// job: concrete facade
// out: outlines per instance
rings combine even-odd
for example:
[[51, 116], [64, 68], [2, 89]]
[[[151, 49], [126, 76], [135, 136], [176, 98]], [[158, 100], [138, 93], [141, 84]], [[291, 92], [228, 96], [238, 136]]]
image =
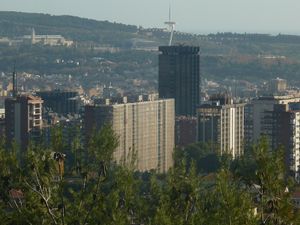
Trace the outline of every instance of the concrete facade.
[[29, 95], [23, 95], [13, 98], [9, 98], [5, 100], [5, 132], [7, 140], [11, 144], [14, 140], [19, 145], [21, 150], [26, 150], [30, 140], [38, 139], [41, 133], [43, 124], [42, 117], [42, 106], [43, 102], [41, 98]]
[[244, 108], [245, 104], [233, 104], [233, 102], [227, 103], [213, 100], [213, 101], [209, 103], [201, 105], [198, 109], [198, 141], [201, 142], [211, 143], [213, 150], [222, 154], [230, 154], [234, 158], [241, 156], [244, 152]]
[[189, 145], [197, 142], [197, 117], [178, 116], [180, 117], [176, 117], [176, 124], [175, 122], [176, 127], [175, 129], [176, 133], [175, 138], [176, 136], [176, 146], [179, 147], [183, 148], [188, 146]]
[[160, 46], [158, 50], [162, 53], [159, 56], [159, 84], [158, 82], [159, 96], [161, 98], [175, 98], [175, 111], [177, 116], [196, 116], [196, 110], [200, 103], [200, 62], [199, 47], [191, 46]]
[[298, 96], [268, 96], [264, 97], [260, 97], [256, 99], [255, 99], [251, 102], [252, 106], [253, 124], [251, 129], [254, 129], [250, 132], [254, 135], [250, 138], [255, 142], [258, 141], [262, 134], [265, 134], [262, 130], [262, 126], [265, 122], [263, 121], [269, 117], [267, 117], [269, 113], [269, 112], [274, 110], [274, 106], [277, 104], [286, 104], [294, 102], [300, 102], [300, 97]]
[[119, 139], [119, 145], [114, 154], [114, 159], [118, 162], [123, 159], [124, 161], [132, 160], [127, 158], [131, 151], [134, 151], [137, 156], [136, 165], [138, 171], [148, 171], [153, 169], [163, 173], [167, 171], [173, 164], [172, 156], [175, 142], [174, 131], [175, 124], [174, 99], [166, 99], [164, 100], [151, 100], [119, 104], [113, 104], [106, 102], [109, 104], [86, 106], [85, 109], [85, 128], [87, 135], [91, 132], [93, 128], [100, 129], [105, 123], [110, 123]]

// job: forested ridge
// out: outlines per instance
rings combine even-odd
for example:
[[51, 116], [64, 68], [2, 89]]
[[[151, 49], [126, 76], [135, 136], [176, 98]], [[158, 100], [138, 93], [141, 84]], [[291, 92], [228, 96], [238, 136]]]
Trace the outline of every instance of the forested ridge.
[[[14, 60], [19, 61], [21, 71], [46, 74], [53, 73], [62, 74], [69, 73], [74, 75], [89, 71], [96, 74], [97, 66], [90, 63], [79, 70], [77, 66], [55, 65], [54, 61], [58, 58], [76, 60], [84, 62], [94, 57], [101, 57], [109, 59], [115, 58], [114, 63], [126, 63], [130, 70], [130, 64], [123, 59], [118, 59], [119, 52], [109, 54], [97, 51], [96, 46], [109, 46], [119, 48], [129, 61], [136, 62], [136, 68], [143, 68], [145, 61], [138, 63], [140, 55], [151, 60], [152, 69], [157, 69], [156, 53], [144, 51], [143, 53], [132, 48], [134, 40], [152, 41], [155, 46], [167, 44], [169, 36], [164, 30], [160, 29], [143, 28], [132, 25], [127, 25], [119, 23], [106, 21], [99, 21], [71, 16], [57, 16], [46, 14], [14, 12], [1, 12], [0, 13], [0, 36], [12, 38], [24, 35], [30, 35], [33, 27], [37, 34], [58, 34], [76, 42], [78, 49], [73, 48], [40, 46], [34, 47], [26, 46], [14, 47], [0, 46], [0, 68], [5, 72], [11, 71], [11, 66]], [[177, 31], [174, 36], [174, 44], [188, 44], [199, 45], [201, 49], [201, 73], [203, 78], [212, 78], [216, 80], [227, 78], [243, 79], [251, 81], [265, 81], [279, 76], [287, 79], [291, 79], [295, 82], [299, 81], [300, 61], [300, 36], [280, 34], [276, 35], [262, 34], [242, 34], [229, 32], [204, 35], [189, 34]], [[150, 79], [155, 80], [156, 76]]]

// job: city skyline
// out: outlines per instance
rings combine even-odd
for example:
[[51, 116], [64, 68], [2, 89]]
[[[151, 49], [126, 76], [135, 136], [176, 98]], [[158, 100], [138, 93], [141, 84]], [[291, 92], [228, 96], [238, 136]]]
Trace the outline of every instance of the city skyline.
[[294, 22], [298, 20], [299, 3], [294, 1], [248, 0], [191, 0], [187, 1], [171, 0], [88, 0], [84, 1], [56, 0], [2, 0], [0, 16], [0, 225], [22, 224], [89, 225], [103, 224], [108, 225], [122, 224], [139, 225], [163, 224], [186, 225], [202, 224], [209, 225], [224, 224], [267, 225], [280, 224], [289, 225], [300, 224], [300, 33]]
[[162, 1], [156, 0], [151, 1], [139, 0], [122, 1], [118, 0], [104, 0], [98, 1], [94, 0], [80, 1], [75, 3], [69, 0], [60, 1], [56, 0], [51, 1], [47, 0], [40, 2], [33, 0], [29, 0], [25, 2], [18, 0], [3, 0], [1, 10], [6, 11], [16, 11], [42, 13], [46, 13], [56, 15], [70, 15], [99, 20], [105, 20], [146, 27], [165, 27], [164, 23], [168, 18], [168, 10], [170, 3], [172, 8], [172, 19], [177, 22], [176, 29], [182, 31], [197, 33], [222, 32], [229, 32], [272, 33], [270, 34], [282, 33], [299, 34], [300, 31], [294, 23], [299, 17], [300, 3], [290, 0], [275, 2], [270, 0], [260, 1], [256, 0], [252, 1], [247, 1], [230, 0], [222, 2], [215, 0], [191, 0], [187, 3], [176, 0], [171, 1], [167, 0]]

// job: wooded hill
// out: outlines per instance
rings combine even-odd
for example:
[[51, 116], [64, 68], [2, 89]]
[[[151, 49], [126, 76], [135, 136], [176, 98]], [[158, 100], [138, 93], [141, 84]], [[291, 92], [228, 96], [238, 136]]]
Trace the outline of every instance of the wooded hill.
[[[279, 76], [288, 79], [299, 80], [300, 74], [300, 36], [279, 34], [278, 35], [260, 34], [255, 34], [221, 33], [205, 35], [198, 35], [179, 32], [176, 32], [174, 36], [174, 44], [178, 43], [199, 45], [201, 48], [202, 65], [201, 72], [203, 77], [211, 78], [219, 80], [226, 78], [231, 78], [251, 80], [268, 80]], [[132, 40], [135, 39], [148, 41], [152, 41], [156, 46], [167, 44], [169, 35], [163, 29], [149, 28], [143, 28], [135, 26], [105, 21], [99, 21], [71, 16], [56, 16], [45, 14], [14, 12], [0, 12], [0, 37], [14, 37], [31, 34], [32, 28], [34, 28], [37, 34], [59, 34], [80, 44], [88, 46], [96, 45], [118, 47], [126, 50], [126, 57], [132, 61], [138, 61], [137, 51], [132, 48]], [[41, 58], [41, 52], [47, 52], [48, 56], [44, 59], [45, 66], [40, 62], [27, 63], [21, 59], [17, 60], [24, 62], [26, 66], [19, 68], [25, 71], [46, 73], [54, 58], [64, 57], [65, 58], [71, 58], [63, 55], [70, 51], [63, 48], [48, 49], [49, 47], [32, 48], [28, 47], [24, 48], [11, 49], [2, 46], [0, 54], [0, 67], [4, 71], [8, 71], [12, 67], [7, 68], [7, 65], [11, 65], [10, 60], [15, 59], [14, 55], [24, 55], [32, 60], [37, 57]], [[153, 69], [157, 70], [156, 53], [144, 52], [144, 58], [149, 58], [152, 62]], [[84, 57], [103, 57], [103, 53], [93, 52], [88, 52], [84, 49], [86, 53]], [[72, 59], [81, 58], [76, 54], [83, 51], [77, 51], [72, 52]], [[142, 64], [137, 63], [137, 67], [143, 68], [144, 61]], [[55, 71], [48, 72], [64, 73], [64, 71]], [[119, 53], [111, 54], [113, 57]], [[72, 74], [77, 72], [68, 71]], [[151, 80], [156, 79], [156, 77], [152, 77]], [[49, 62], [47, 57], [51, 58]], [[119, 63], [119, 61], [113, 61]]]

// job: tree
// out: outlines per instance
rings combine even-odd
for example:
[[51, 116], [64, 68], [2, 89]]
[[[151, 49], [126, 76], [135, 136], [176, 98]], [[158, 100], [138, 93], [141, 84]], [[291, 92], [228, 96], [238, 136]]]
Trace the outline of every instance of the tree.
[[175, 163], [177, 157], [180, 161], [183, 157], [186, 161], [187, 168], [188, 166], [189, 168], [194, 160], [195, 164], [198, 173], [203, 173], [205, 174], [210, 173], [217, 172], [221, 165], [221, 158], [218, 154], [217, 152], [212, 151], [211, 144], [199, 142], [199, 143], [192, 144], [186, 147], [184, 150], [180, 149], [176, 149], [175, 152]]
[[[159, 174], [154, 171], [144, 173], [135, 171], [135, 152], [131, 153], [131, 160], [121, 160], [117, 165], [113, 160], [113, 152], [119, 142], [110, 126], [106, 126], [98, 132], [94, 132], [86, 147], [79, 140], [79, 134], [75, 135], [70, 145], [71, 149], [68, 154], [73, 154], [66, 172], [64, 170], [66, 143], [62, 132], [58, 130], [52, 134], [52, 144], [45, 146], [33, 143], [24, 154], [24, 159], [20, 161], [17, 157], [15, 148], [8, 149], [0, 140], [0, 218], [3, 225], [51, 224], [58, 225], [125, 225], [129, 224], [162, 225], [196, 225], [200, 224], [213, 225], [217, 224], [240, 225], [290, 225], [299, 224], [299, 216], [290, 199], [291, 184], [285, 172], [282, 149], [274, 150], [269, 149], [267, 142], [264, 138], [253, 149], [252, 155], [230, 162], [226, 156], [223, 167], [217, 172], [204, 175], [198, 173], [195, 162], [191, 159], [188, 166], [186, 160], [186, 156], [180, 152], [175, 153], [175, 166], [165, 174]], [[251, 157], [251, 163], [247, 164], [247, 157]]]
[[240, 225], [252, 225], [256, 224], [257, 220], [255, 214], [255, 206], [253, 203], [250, 195], [247, 191], [240, 183], [233, 179], [232, 175], [228, 169], [222, 169], [218, 172], [215, 186], [213, 187], [211, 191], [207, 193], [206, 208], [207, 215], [206, 219], [205, 224], [210, 224], [212, 225], [217, 224]]
[[[65, 177], [64, 168], [64, 155], [61, 151], [65, 150], [65, 145], [61, 130], [54, 129], [51, 136], [52, 137], [50, 146], [44, 147], [41, 145], [31, 145], [24, 155], [25, 159], [21, 162], [17, 160], [15, 151], [6, 149], [1, 146], [0, 151], [0, 166], [4, 167], [1, 171], [1, 188], [0, 192], [3, 193], [1, 205], [7, 213], [2, 215], [4, 221], [8, 221], [8, 224], [81, 224], [86, 224], [91, 220], [93, 211], [101, 204], [101, 196], [104, 196], [101, 189], [102, 183], [107, 179], [107, 166], [111, 165], [112, 154], [117, 142], [114, 133], [108, 125], [94, 136], [95, 142], [91, 143], [89, 147], [94, 151], [89, 151], [95, 159], [90, 162], [84, 161], [83, 169], [79, 177]], [[12, 190], [22, 192], [22, 198], [16, 199], [9, 194]]]
[[167, 176], [166, 182], [159, 191], [158, 185], [157, 183], [154, 187], [159, 194], [159, 201], [155, 216], [152, 224], [173, 225], [191, 225], [202, 224], [204, 216], [203, 217], [202, 210], [200, 200], [200, 180], [197, 174], [196, 169], [194, 163], [188, 170], [184, 160], [182, 160], [181, 163], [172, 169]]
[[270, 149], [267, 140], [264, 136], [258, 144], [254, 146], [254, 158], [257, 165], [257, 169], [255, 172], [255, 177], [252, 187], [256, 187], [256, 191], [258, 194], [258, 207], [260, 215], [260, 223], [263, 224], [275, 225], [296, 224], [300, 224], [300, 219], [299, 215], [291, 201], [290, 192], [292, 186], [285, 170], [284, 150], [283, 148], [275, 149]]

